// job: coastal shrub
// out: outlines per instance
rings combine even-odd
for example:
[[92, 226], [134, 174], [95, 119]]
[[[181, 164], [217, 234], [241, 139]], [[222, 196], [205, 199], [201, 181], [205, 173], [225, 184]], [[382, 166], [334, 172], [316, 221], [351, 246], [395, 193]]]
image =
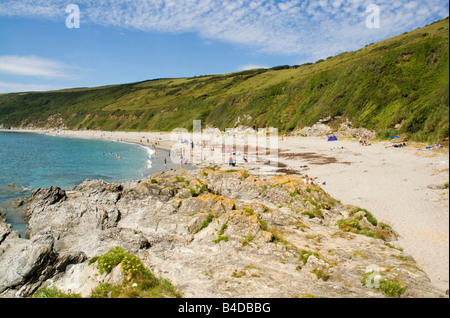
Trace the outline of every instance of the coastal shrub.
[[390, 138], [388, 137], [394, 136], [398, 134], [398, 129], [383, 129], [385, 130], [381, 130], [376, 133], [376, 138], [382, 140], [386, 140]]
[[337, 222], [337, 226], [345, 232], [352, 232], [354, 233], [358, 231], [361, 231], [362, 229], [358, 221], [353, 219], [342, 219], [338, 221]]
[[381, 239], [387, 241], [393, 235], [390, 227], [380, 222], [380, 226], [377, 226], [372, 229], [365, 227], [363, 228], [360, 224], [358, 220], [352, 219], [341, 219], [336, 223], [339, 228], [345, 232], [349, 232], [361, 235], [364, 235], [372, 238]]
[[368, 221], [369, 222], [374, 226], [378, 226], [378, 222], [376, 218], [374, 217], [372, 213], [371, 214], [368, 210], [361, 208], [356, 208], [350, 212], [350, 216], [351, 214], [352, 216], [357, 213], [361, 211], [365, 213], [365, 216]]
[[361, 282], [366, 287], [369, 279], [370, 281], [371, 286], [377, 290], [382, 291], [385, 296], [390, 297], [396, 298], [401, 296], [405, 291], [406, 290], [404, 286], [400, 283], [400, 281], [389, 278], [380, 279], [378, 283], [378, 286], [376, 286], [374, 279], [370, 279], [371, 276], [374, 276], [372, 271], [363, 275]]
[[405, 291], [405, 289], [398, 281], [390, 279], [385, 279], [380, 281], [380, 286], [379, 288], [386, 296], [391, 297], [400, 297]]
[[306, 211], [302, 212], [302, 215], [308, 216], [310, 219], [317, 218], [322, 218], [323, 216], [322, 211], [319, 209], [317, 209], [313, 211]]
[[94, 298], [145, 298], [182, 297], [181, 293], [167, 280], [162, 278], [158, 278], [153, 274], [151, 270], [145, 267], [141, 259], [134, 255], [127, 253], [122, 247], [115, 247], [103, 255], [90, 259], [89, 265], [97, 261], [97, 267], [101, 273], [108, 273], [115, 267], [120, 265], [125, 277], [122, 284], [114, 285], [107, 283], [98, 285], [92, 292], [91, 297]]
[[301, 215], [303, 215], [307, 216], [311, 219], [316, 217], [314, 213], [309, 211], [305, 211], [301, 213], [303, 214]]
[[54, 286], [52, 287], [45, 287], [40, 289], [33, 294], [30, 298], [48, 298], [52, 299], [61, 298], [81, 298], [81, 295], [76, 293], [65, 293], [61, 291]]
[[105, 254], [101, 256], [97, 256], [90, 259], [89, 264], [90, 265], [96, 262], [97, 262], [97, 267], [100, 273], [101, 274], [106, 273], [110, 273], [112, 269], [116, 267], [119, 263], [120, 264], [123, 259], [124, 258], [126, 253], [124, 249], [120, 247], [114, 247], [109, 251]]
[[310, 256], [313, 255], [318, 258], [319, 258], [319, 254], [317, 253], [306, 250], [302, 250], [301, 252], [300, 250], [299, 260], [303, 265], [307, 265], [306, 264]]

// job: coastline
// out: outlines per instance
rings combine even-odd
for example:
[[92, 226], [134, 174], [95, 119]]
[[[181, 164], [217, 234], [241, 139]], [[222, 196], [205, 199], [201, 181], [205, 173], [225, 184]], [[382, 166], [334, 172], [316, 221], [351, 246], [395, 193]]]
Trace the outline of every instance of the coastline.
[[[280, 156], [279, 160], [288, 171], [296, 171], [300, 174], [310, 176], [329, 194], [343, 203], [369, 209], [379, 221], [391, 225], [400, 237], [394, 244], [413, 257], [435, 286], [445, 291], [449, 289], [449, 233], [448, 210], [448, 189], [440, 189], [439, 186], [448, 181], [448, 151], [422, 151], [423, 147], [410, 146], [400, 149], [392, 149], [389, 142], [376, 142], [367, 148], [352, 140], [341, 140], [331, 143], [320, 137], [288, 137], [279, 139]], [[30, 130], [13, 130], [20, 132], [42, 133], [70, 137], [130, 142], [148, 146], [158, 140], [157, 148], [168, 150], [177, 142], [170, 140], [170, 133], [127, 132], [75, 131]], [[261, 166], [261, 161], [245, 164], [238, 164], [236, 169], [245, 169], [255, 174]], [[212, 162], [205, 162], [196, 166], [203, 167]], [[222, 168], [227, 166], [226, 162], [222, 164]]]

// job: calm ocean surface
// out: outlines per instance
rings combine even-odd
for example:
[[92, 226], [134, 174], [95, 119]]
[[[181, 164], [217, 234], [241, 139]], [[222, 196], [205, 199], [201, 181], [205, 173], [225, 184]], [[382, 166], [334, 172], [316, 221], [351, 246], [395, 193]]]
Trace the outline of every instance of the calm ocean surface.
[[[7, 216], [8, 223], [24, 237], [26, 226], [22, 215], [12, 202], [18, 199], [27, 198], [33, 189], [55, 186], [66, 189], [79, 184], [88, 179], [102, 179], [108, 182], [122, 182], [139, 179], [162, 170], [179, 169], [179, 165], [174, 164], [169, 160], [167, 151], [157, 149], [156, 155], [152, 149], [133, 144], [98, 140], [67, 138], [28, 133], [6, 132], [0, 132], [0, 211]], [[164, 158], [167, 158], [167, 168], [164, 163]]]

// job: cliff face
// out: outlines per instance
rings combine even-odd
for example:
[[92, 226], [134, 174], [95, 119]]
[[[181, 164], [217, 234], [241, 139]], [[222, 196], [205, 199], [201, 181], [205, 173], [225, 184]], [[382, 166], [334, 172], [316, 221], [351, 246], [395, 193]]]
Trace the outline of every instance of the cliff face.
[[142, 259], [143, 263], [157, 275], [171, 280], [186, 297], [300, 297], [305, 296], [328, 297], [381, 297], [389, 295], [385, 285], [397, 286], [398, 295], [405, 297], [439, 297], [443, 294], [434, 288], [426, 276], [415, 264], [414, 260], [387, 242], [395, 239], [395, 233], [386, 225], [378, 223], [369, 212], [343, 205], [332, 198], [316, 185], [307, 185], [297, 176], [253, 177], [243, 170], [231, 171], [219, 171], [208, 169], [187, 172], [183, 170], [159, 173], [147, 179], [121, 184], [111, 184], [98, 180], [87, 180], [82, 184], [66, 191], [56, 188], [34, 190], [26, 205], [29, 226], [26, 239], [20, 238], [6, 226], [0, 225], [0, 293], [1, 297], [27, 297], [43, 286], [54, 285], [61, 290], [74, 292], [90, 298], [92, 289], [109, 278], [104, 275], [97, 275], [95, 264], [89, 264], [89, 259], [105, 253], [113, 247], [119, 246]]

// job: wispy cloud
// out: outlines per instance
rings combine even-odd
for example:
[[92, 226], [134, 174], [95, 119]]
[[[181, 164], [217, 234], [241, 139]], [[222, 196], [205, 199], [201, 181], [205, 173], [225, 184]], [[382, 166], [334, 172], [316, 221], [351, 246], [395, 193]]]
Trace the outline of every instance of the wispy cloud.
[[6, 93], [21, 92], [49, 91], [54, 90], [60, 89], [63, 87], [53, 86], [55, 85], [37, 84], [32, 83], [30, 84], [22, 83], [6, 82], [0, 81], [0, 94]]
[[[223, 41], [254, 49], [260, 52], [278, 54], [301, 55], [313, 58], [319, 58], [346, 50], [356, 49], [367, 43], [374, 42], [424, 25], [438, 19], [448, 16], [449, 5], [447, 0], [412, 1], [400, 0], [395, 1], [379, 0], [247, 0], [137, 0], [133, 1], [125, 0], [73, 0], [81, 8], [81, 23], [86, 23], [140, 30], [175, 33], [194, 32], [204, 38]], [[0, 3], [0, 15], [33, 17], [64, 20], [67, 1], [57, 0], [26, 0], [22, 1], [6, 0]], [[365, 24], [367, 16], [366, 7], [373, 2], [381, 7], [381, 29], [368, 29]]]
[[266, 69], [270, 67], [266, 66], [252, 64], [246, 64], [248, 65], [243, 65], [238, 67], [238, 68], [239, 71], [243, 71], [255, 69]]
[[45, 78], [69, 78], [72, 76], [68, 72], [72, 67], [58, 61], [51, 60], [35, 56], [25, 56], [9, 55], [7, 56], [0, 56], [0, 73], [12, 75], [27, 76], [31, 76]]

